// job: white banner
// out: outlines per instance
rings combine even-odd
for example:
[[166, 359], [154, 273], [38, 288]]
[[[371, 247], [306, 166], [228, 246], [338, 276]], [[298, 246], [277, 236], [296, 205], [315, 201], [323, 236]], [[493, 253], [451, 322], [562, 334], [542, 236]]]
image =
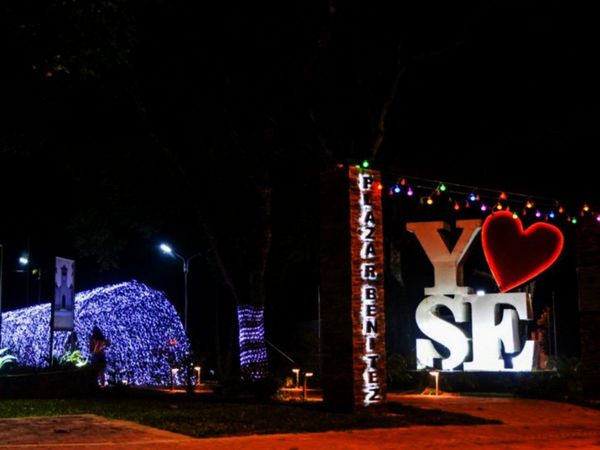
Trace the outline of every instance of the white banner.
[[54, 318], [54, 330], [72, 331], [74, 328], [74, 307], [75, 293], [74, 289], [75, 267], [75, 261], [66, 258], [56, 257], [55, 278]]

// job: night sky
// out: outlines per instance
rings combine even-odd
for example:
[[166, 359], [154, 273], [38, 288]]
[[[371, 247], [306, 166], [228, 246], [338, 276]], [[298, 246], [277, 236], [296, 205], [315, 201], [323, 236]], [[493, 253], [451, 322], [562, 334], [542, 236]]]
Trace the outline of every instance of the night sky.
[[[77, 290], [134, 278], [164, 292], [182, 310], [182, 264], [158, 253], [157, 246], [164, 239], [186, 256], [200, 251], [207, 255], [192, 262], [190, 273], [190, 329], [200, 355], [214, 357], [217, 334], [223, 347], [232, 340], [236, 300], [224, 283], [219, 260], [232, 278], [238, 300], [256, 301], [256, 280], [266, 228], [272, 233], [266, 273], [267, 332], [269, 339], [294, 352], [293, 332], [308, 327], [317, 318], [319, 174], [340, 162], [355, 163], [368, 157], [390, 182], [400, 175], [431, 178], [558, 199], [576, 211], [585, 202], [598, 207], [597, 166], [590, 162], [600, 144], [599, 68], [595, 58], [599, 41], [594, 14], [571, 2], [477, 2], [439, 5], [431, 2], [302, 2], [278, 4], [232, 3], [214, 17], [205, 7], [182, 1], [94, 0], [85, 8], [53, 0], [42, 9], [34, 2], [4, 2], [0, 8], [2, 66], [0, 92], [0, 239], [5, 248], [3, 309], [25, 306], [26, 274], [17, 272], [17, 257], [28, 249], [33, 266], [42, 268], [42, 299], [49, 299], [54, 255], [77, 259]], [[565, 329], [575, 325], [574, 256], [571, 247], [559, 269], [566, 284]], [[387, 104], [384, 138], [374, 160], [372, 149], [382, 108]], [[29, 283], [29, 303], [37, 302], [38, 282], [33, 276]], [[577, 343], [571, 338], [563, 351], [577, 353]]]

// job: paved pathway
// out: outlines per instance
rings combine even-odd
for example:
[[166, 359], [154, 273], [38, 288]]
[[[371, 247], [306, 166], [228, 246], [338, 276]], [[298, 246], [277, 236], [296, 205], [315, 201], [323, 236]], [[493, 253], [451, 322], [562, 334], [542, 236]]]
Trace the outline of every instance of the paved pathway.
[[559, 403], [524, 399], [447, 396], [436, 397], [391, 395], [392, 400], [423, 408], [435, 408], [503, 421], [501, 425], [455, 426], [416, 426], [404, 428], [343, 431], [318, 433], [263, 435], [202, 439], [196, 439], [127, 422], [88, 415], [0, 420], [0, 449], [63, 449], [167, 449], [171, 450], [188, 449], [306, 450], [317, 449], [344, 450], [448, 448], [465, 449], [498, 448], [513, 449], [537, 448], [552, 449], [575, 448], [600, 448], [600, 411]]

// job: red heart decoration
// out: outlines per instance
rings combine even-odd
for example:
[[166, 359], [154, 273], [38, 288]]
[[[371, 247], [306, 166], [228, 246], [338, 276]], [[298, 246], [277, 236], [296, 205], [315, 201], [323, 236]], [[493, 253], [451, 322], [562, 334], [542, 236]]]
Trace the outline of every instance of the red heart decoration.
[[482, 228], [482, 241], [484, 253], [487, 261], [501, 292], [506, 292], [513, 288], [522, 284], [540, 274], [552, 265], [561, 253], [564, 241], [561, 231], [555, 226], [545, 223], [536, 223], [524, 230], [521, 220], [513, 217], [512, 213], [504, 211], [494, 213], [486, 218]]

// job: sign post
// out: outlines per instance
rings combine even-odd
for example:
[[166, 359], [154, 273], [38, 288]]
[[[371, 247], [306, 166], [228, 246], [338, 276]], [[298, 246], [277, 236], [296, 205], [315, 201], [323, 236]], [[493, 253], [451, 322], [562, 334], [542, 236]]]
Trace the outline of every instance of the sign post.
[[74, 327], [74, 306], [75, 294], [74, 289], [75, 267], [75, 261], [73, 260], [60, 257], [56, 257], [55, 272], [55, 294], [53, 302], [51, 304], [50, 327], [49, 363], [51, 367], [53, 363], [53, 345], [54, 331], [73, 331]]

